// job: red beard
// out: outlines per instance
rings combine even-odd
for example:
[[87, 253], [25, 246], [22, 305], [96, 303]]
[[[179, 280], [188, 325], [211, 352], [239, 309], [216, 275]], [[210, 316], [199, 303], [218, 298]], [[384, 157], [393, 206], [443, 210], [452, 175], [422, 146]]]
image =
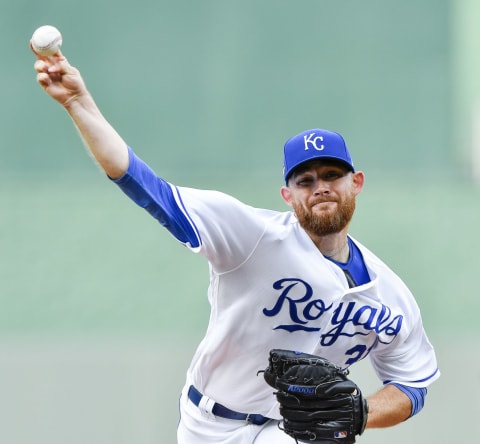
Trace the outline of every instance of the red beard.
[[352, 219], [356, 203], [354, 195], [348, 197], [342, 202], [337, 202], [337, 209], [334, 213], [328, 212], [317, 214], [313, 213], [311, 208], [306, 208], [302, 205], [293, 203], [292, 206], [300, 225], [308, 232], [320, 236], [324, 236], [340, 232], [347, 226]]

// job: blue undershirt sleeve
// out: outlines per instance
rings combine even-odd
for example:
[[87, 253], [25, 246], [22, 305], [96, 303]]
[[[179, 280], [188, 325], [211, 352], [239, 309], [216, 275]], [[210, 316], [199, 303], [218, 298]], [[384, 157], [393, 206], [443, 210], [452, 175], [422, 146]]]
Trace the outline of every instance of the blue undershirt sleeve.
[[136, 156], [132, 149], [128, 146], [130, 161], [129, 167], [125, 175], [114, 181], [130, 199], [148, 212], [178, 240], [194, 249], [200, 246], [201, 240], [197, 229], [184, 207], [180, 196], [176, 187], [157, 176], [149, 166]]
[[423, 409], [427, 392], [427, 388], [418, 388], [396, 383], [390, 383], [392, 384], [408, 396], [411, 401], [412, 405], [412, 411], [410, 417], [414, 416], [418, 413]]

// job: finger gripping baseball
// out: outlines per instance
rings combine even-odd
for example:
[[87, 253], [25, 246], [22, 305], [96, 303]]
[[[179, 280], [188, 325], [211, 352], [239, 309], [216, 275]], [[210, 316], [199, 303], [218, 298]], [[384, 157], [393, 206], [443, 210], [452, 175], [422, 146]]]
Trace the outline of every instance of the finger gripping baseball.
[[348, 372], [324, 358], [308, 354], [278, 349], [270, 350], [268, 365], [264, 373], [265, 381], [277, 390], [275, 394], [280, 405], [280, 412], [283, 418], [283, 431], [298, 440], [312, 442], [329, 440], [334, 443], [350, 444], [355, 442], [355, 437], [363, 433], [366, 424], [368, 413], [367, 403], [360, 390], [356, 384], [348, 378]]

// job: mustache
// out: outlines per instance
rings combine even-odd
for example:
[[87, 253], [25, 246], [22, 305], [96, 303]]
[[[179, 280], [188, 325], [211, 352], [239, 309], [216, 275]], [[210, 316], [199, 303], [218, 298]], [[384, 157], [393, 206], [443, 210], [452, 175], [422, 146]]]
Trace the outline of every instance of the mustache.
[[327, 203], [332, 202], [337, 203], [339, 202], [338, 199], [332, 198], [316, 198], [310, 202], [311, 206], [318, 205], [316, 204], [323, 203]]

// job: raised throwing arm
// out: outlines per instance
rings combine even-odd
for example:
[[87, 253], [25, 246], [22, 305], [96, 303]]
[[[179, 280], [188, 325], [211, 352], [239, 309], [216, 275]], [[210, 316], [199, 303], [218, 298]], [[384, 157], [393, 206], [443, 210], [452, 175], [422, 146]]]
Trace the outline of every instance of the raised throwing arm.
[[34, 66], [37, 73], [37, 80], [46, 93], [63, 106], [72, 119], [91, 154], [108, 176], [114, 179], [121, 177], [128, 168], [129, 160], [127, 144], [103, 116], [88, 90], [78, 69], [71, 65], [60, 51], [49, 57], [43, 57], [36, 55], [37, 59]]

